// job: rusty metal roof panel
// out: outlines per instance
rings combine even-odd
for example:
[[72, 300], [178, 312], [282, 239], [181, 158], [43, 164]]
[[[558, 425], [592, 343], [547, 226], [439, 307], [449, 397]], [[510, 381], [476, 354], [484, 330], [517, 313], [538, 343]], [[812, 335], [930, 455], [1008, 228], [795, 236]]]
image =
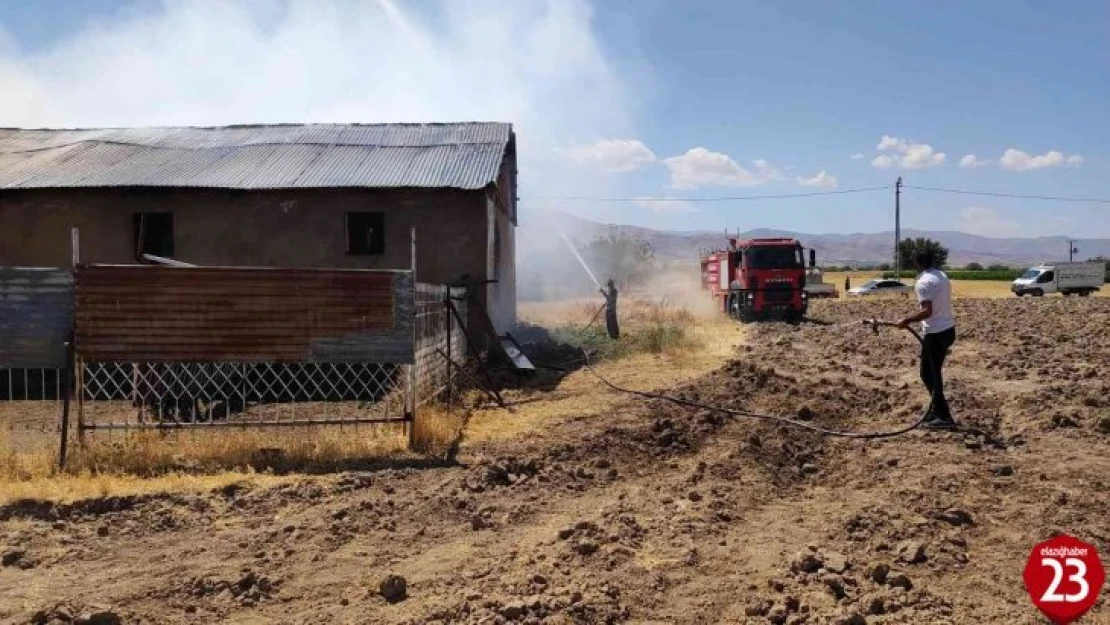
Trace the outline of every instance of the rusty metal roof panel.
[[164, 362], [359, 362], [412, 363], [413, 354], [413, 289], [410, 271], [242, 268], [181, 268], [138, 266], [81, 266], [76, 273], [76, 350], [85, 361]]
[[66, 270], [51, 268], [20, 268], [0, 267], [0, 368], [63, 368], [66, 361], [65, 346], [74, 327], [74, 299], [72, 278]]

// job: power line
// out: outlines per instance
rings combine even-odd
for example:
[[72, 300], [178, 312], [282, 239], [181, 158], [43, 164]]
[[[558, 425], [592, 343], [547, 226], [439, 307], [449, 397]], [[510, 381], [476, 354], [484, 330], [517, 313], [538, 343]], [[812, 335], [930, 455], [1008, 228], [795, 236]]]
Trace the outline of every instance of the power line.
[[[625, 203], [660, 203], [681, 202], [700, 203], [769, 200], [829, 196], [848, 194], [865, 193], [891, 190], [891, 185], [884, 186], [784, 194], [775, 194], [740, 196], [724, 196], [693, 198], [629, 197], [565, 196], [531, 196], [520, 199], [566, 201]], [[1103, 203], [1110, 204], [1110, 198], [1089, 198], [1017, 194], [910, 185], [903, 185], [902, 188], [932, 192], [1020, 199], [1083, 203]]]
[[715, 202], [797, 198], [871, 192], [889, 190], [891, 185], [876, 187], [812, 192], [789, 194], [781, 194], [742, 196], [730, 196], [699, 198], [669, 198], [647, 197], [632, 198], [622, 197], [557, 196], [531, 196], [523, 199], [536, 199], [566, 201], [621, 202]]
[[936, 192], [983, 196], [1023, 199], [1029, 199], [1053, 201], [1088, 203], [1110, 203], [1110, 199], [1104, 198], [1085, 198], [1031, 195], [1001, 193], [930, 187], [926, 187], [906, 185], [902, 188]]

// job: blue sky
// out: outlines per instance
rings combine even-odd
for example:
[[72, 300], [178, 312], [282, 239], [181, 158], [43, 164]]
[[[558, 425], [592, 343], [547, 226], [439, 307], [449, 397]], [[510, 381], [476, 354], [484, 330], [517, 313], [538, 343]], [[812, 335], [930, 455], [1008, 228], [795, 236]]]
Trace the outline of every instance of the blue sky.
[[[700, 198], [794, 193], [891, 185], [900, 174], [906, 184], [1020, 194], [1110, 198], [1110, 4], [1104, 2], [832, 3], [625, 1], [494, 2], [490, 0], [346, 2], [271, 1], [179, 2], [80, 0], [0, 0], [0, 78], [6, 86], [0, 126], [64, 126], [497, 119], [516, 123], [521, 147], [521, 209], [556, 208], [603, 220], [677, 229], [777, 227], [812, 232], [878, 231], [892, 228], [892, 191], [745, 202], [570, 202], [550, 197]], [[938, 194], [908, 189], [903, 197], [903, 226], [1010, 236], [1060, 235], [1110, 237], [1110, 205]]]

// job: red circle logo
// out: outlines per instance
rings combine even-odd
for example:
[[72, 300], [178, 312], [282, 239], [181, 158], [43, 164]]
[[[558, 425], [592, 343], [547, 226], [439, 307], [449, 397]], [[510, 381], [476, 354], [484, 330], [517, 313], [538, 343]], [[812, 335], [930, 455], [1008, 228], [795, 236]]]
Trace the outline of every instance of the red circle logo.
[[1056, 625], [1066, 625], [1075, 621], [1085, 614], [1096, 602], [1105, 580], [1105, 572], [1094, 546], [1067, 535], [1060, 535], [1034, 546], [1024, 569], [1023, 577], [1026, 588], [1035, 606]]

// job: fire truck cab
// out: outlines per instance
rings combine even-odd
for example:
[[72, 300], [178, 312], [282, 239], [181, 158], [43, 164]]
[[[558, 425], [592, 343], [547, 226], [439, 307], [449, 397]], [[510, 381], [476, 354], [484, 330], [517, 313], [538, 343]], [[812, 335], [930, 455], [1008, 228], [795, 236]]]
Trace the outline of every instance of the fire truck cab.
[[[731, 317], [744, 321], [772, 318], [799, 321], [808, 309], [808, 295], [805, 289], [806, 269], [803, 246], [793, 238], [764, 238], [739, 241], [732, 237], [727, 248], [702, 254], [701, 261], [703, 287], [717, 300], [721, 310]], [[811, 249], [810, 262], [814, 263], [815, 255]]]

